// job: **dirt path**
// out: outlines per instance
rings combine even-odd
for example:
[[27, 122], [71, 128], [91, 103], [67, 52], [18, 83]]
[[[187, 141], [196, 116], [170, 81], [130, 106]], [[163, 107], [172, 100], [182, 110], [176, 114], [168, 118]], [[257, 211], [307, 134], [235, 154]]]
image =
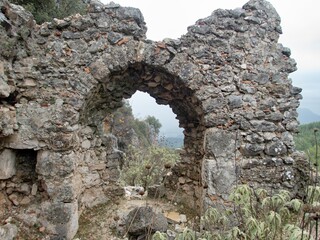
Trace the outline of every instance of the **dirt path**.
[[161, 200], [141, 199], [137, 199], [127, 200], [123, 199], [118, 202], [107, 204], [100, 205], [84, 211], [81, 216], [79, 220], [79, 229], [77, 234], [73, 240], [115, 240], [126, 239], [123, 237], [117, 237], [117, 227], [122, 217], [127, 215], [130, 211], [137, 207], [145, 206], [149, 206], [153, 207], [154, 211], [160, 213], [173, 212], [177, 212], [180, 210], [175, 205], [165, 202]]
[[[145, 197], [138, 199], [135, 197], [131, 199], [124, 198], [112, 203], [102, 204], [89, 209], [85, 209], [81, 215], [79, 221], [79, 228], [77, 233], [73, 240], [121, 240], [126, 238], [123, 236], [119, 236], [119, 224], [121, 221], [129, 212], [137, 207], [147, 206], [151, 206], [154, 212], [161, 213], [174, 219], [179, 217], [179, 213], [183, 214], [188, 211], [182, 207], [164, 200], [149, 199]], [[49, 240], [50, 238], [46, 233], [45, 228], [36, 224], [36, 219], [35, 217], [38, 213], [35, 205], [34, 212], [32, 209], [24, 214], [17, 214], [20, 212], [17, 207], [7, 208], [0, 208], [0, 222], [3, 226], [7, 222], [15, 224], [18, 228], [18, 234], [15, 239], [20, 240], [27, 240], [31, 239], [36, 240]], [[174, 229], [175, 225], [171, 224], [169, 229]]]

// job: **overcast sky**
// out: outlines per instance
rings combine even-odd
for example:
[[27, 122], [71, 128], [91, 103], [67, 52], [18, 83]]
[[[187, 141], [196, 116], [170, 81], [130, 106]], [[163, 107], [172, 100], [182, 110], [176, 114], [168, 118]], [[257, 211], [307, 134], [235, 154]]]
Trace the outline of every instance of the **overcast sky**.
[[[279, 42], [285, 46], [290, 48], [292, 53], [291, 57], [295, 59], [298, 65], [298, 71], [290, 75], [294, 85], [303, 88], [303, 94], [304, 98], [301, 103], [301, 107], [307, 108], [320, 115], [320, 25], [320, 0], [269, 0], [276, 9], [280, 16], [283, 33], [280, 38]], [[187, 32], [187, 27], [194, 24], [198, 19], [207, 17], [216, 9], [220, 8], [225, 9], [234, 9], [242, 6], [248, 1], [244, 0], [140, 0], [113, 0], [123, 6], [129, 6], [139, 8], [143, 15], [148, 28], [147, 37], [153, 40], [161, 40], [165, 38], [178, 38]], [[135, 115], [141, 118], [147, 115], [154, 115], [161, 121], [164, 126], [163, 131], [167, 133], [167, 124], [168, 120], [172, 122], [173, 114], [170, 115], [171, 110], [159, 108], [155, 107], [144, 95], [135, 94], [131, 101]], [[102, 2], [107, 3], [110, 1], [104, 0]]]

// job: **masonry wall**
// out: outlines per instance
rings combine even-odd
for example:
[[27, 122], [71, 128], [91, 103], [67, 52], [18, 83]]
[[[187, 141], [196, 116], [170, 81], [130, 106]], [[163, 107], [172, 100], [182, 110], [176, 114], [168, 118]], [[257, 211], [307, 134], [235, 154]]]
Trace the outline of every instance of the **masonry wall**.
[[[299, 105], [301, 88], [293, 87], [288, 74], [296, 70], [296, 63], [290, 56], [290, 50], [277, 42], [281, 33], [280, 18], [272, 6], [266, 1], [251, 0], [241, 8], [233, 10], [216, 10], [208, 17], [197, 21], [181, 39], [167, 39], [157, 42], [145, 39], [146, 26], [142, 15], [138, 9], [121, 7], [116, 4], [103, 5], [97, 1], [90, 1], [87, 15], [77, 15], [36, 26], [31, 15], [19, 7], [0, 0], [2, 10], [0, 36], [2, 46], [0, 54], [0, 158], [1, 200], [8, 205], [13, 204], [22, 209], [34, 210], [35, 218], [53, 234], [71, 239], [77, 231], [79, 214], [83, 208], [102, 203], [122, 194], [122, 188], [118, 185], [119, 167], [122, 157], [117, 145], [116, 137], [104, 129], [103, 119], [120, 106], [123, 98], [130, 98], [136, 90], [147, 92], [156, 99], [157, 103], [170, 106], [184, 129], [185, 139], [181, 162], [173, 167], [171, 176], [166, 179], [165, 185], [168, 197], [177, 196], [176, 200], [202, 212], [208, 205], [223, 204], [235, 183], [248, 183], [254, 187], [263, 186], [273, 190], [284, 188], [291, 190], [293, 194], [298, 194], [306, 179], [304, 173], [305, 159], [295, 150], [292, 136], [297, 130], [298, 125], [296, 109]], [[19, 183], [12, 188], [17, 176], [16, 155], [18, 151], [33, 151], [34, 180]], [[26, 184], [30, 190], [28, 194], [21, 192], [22, 184]], [[26, 197], [38, 200], [21, 204]]]

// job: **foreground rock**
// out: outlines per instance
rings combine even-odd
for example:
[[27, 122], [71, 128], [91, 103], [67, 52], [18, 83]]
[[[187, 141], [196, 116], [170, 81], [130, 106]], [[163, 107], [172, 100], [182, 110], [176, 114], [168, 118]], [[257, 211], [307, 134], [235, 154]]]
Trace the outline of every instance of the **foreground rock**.
[[0, 239], [3, 240], [13, 240], [17, 234], [18, 230], [18, 228], [13, 224], [7, 223], [9, 224], [3, 225], [5, 226], [0, 226]]
[[157, 231], [166, 232], [168, 228], [168, 224], [167, 220], [163, 215], [159, 213], [155, 213], [151, 207], [137, 207], [130, 212], [125, 219], [125, 228], [124, 228], [130, 239], [134, 240], [138, 239], [140, 240], [147, 239], [147, 236], [151, 237], [150, 236]]

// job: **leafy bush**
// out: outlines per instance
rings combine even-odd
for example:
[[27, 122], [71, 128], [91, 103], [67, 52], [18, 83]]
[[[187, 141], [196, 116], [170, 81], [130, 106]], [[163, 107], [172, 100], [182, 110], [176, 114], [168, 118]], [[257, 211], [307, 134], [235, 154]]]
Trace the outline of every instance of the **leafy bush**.
[[139, 138], [141, 143], [145, 145], [146, 146], [154, 145], [156, 144], [159, 132], [160, 132], [161, 124], [159, 120], [153, 116], [148, 116], [145, 120], [135, 119], [133, 123], [132, 122], [132, 127]]
[[124, 101], [123, 106], [119, 108], [111, 114], [106, 117], [104, 121], [105, 131], [109, 131], [117, 137], [119, 149], [126, 153], [126, 158], [122, 167], [122, 174], [121, 179], [124, 184], [134, 185], [138, 185], [146, 187], [151, 184], [159, 184], [168, 170], [165, 166], [173, 165], [179, 158], [179, 154], [174, 150], [163, 147], [158, 147], [157, 142], [158, 134], [161, 127], [159, 120], [152, 116], [149, 116], [144, 120], [135, 119], [132, 112], [132, 109], [128, 101]]
[[[255, 190], [247, 185], [240, 185], [234, 189], [230, 196], [230, 199], [234, 205], [234, 209], [220, 211], [215, 208], [208, 209], [202, 218], [202, 223], [206, 230], [203, 234], [206, 235], [204, 239], [223, 239], [227, 240], [244, 239], [252, 240], [257, 239], [273, 239], [277, 240], [284, 239], [299, 239], [303, 240], [310, 239], [314, 239], [312, 236], [316, 221], [311, 213], [320, 205], [320, 187], [309, 187], [307, 198], [305, 203], [298, 199], [291, 199], [289, 191], [281, 190], [276, 194], [269, 196], [266, 190], [262, 189]], [[230, 229], [231, 225], [235, 226]]]
[[126, 157], [124, 165], [122, 170], [122, 174], [121, 178], [124, 183], [135, 186], [135, 185], [139, 185], [145, 187], [155, 184], [159, 184], [162, 180], [163, 176], [168, 172], [170, 167], [176, 162], [177, 162], [180, 156], [176, 151], [171, 149], [160, 147], [155, 146], [151, 146], [147, 148], [139, 148], [130, 146], [126, 153]]
[[145, 146], [150, 146], [152, 143], [152, 135], [150, 126], [147, 122], [139, 120], [140, 119], [135, 119], [133, 123], [132, 122], [132, 127], [134, 130], [136, 134], [137, 134], [141, 144]]
[[320, 140], [318, 134], [317, 129], [320, 129], [320, 122], [315, 122], [309, 124], [301, 125], [299, 128], [299, 134], [297, 134], [294, 138], [295, 144], [297, 149], [301, 151], [303, 151], [308, 155], [311, 162], [320, 164], [320, 161], [318, 157], [316, 162], [316, 146], [318, 141], [318, 144]]
[[40, 0], [11, 0], [12, 3], [18, 4], [22, 6], [33, 14], [36, 22], [40, 24], [47, 21], [51, 21], [55, 18], [63, 19], [65, 17], [69, 16], [73, 14], [79, 13], [83, 14], [85, 12], [86, 6], [83, 0], [48, 0], [44, 1]]
[[152, 240], [167, 240], [167, 234], [166, 233], [162, 233], [158, 231], [152, 236]]
[[[289, 191], [281, 190], [276, 194], [269, 196], [266, 190], [262, 189], [255, 190], [247, 185], [238, 185], [230, 195], [230, 200], [233, 204], [233, 208], [220, 210], [216, 208], [209, 208], [201, 219], [201, 224], [204, 230], [199, 234], [188, 228], [176, 236], [175, 240], [244, 240], [264, 240], [268, 239], [279, 240], [314, 240], [319, 239], [318, 230], [318, 224], [320, 208], [320, 187], [316, 186], [310, 186], [307, 190], [307, 194], [305, 203], [298, 199], [291, 199]], [[167, 239], [167, 234], [157, 232], [152, 239], [157, 240]]]
[[158, 119], [153, 116], [149, 116], [145, 119], [145, 123], [146, 122], [151, 126], [154, 131], [156, 135], [158, 135], [160, 131], [160, 129], [162, 125]]

